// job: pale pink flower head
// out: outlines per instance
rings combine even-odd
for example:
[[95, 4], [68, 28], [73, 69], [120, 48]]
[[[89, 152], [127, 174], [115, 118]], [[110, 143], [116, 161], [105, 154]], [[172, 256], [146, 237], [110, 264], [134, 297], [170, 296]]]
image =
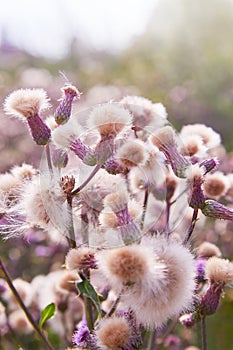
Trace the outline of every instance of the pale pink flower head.
[[190, 162], [183, 156], [182, 156], [178, 150], [178, 143], [177, 136], [174, 130], [171, 126], [166, 126], [162, 128], [161, 128], [155, 132], [155, 133], [150, 136], [150, 140], [165, 156], [168, 162], [171, 166], [176, 176], [183, 178], [185, 177], [185, 173], [190, 164]]
[[4, 105], [4, 109], [7, 114], [14, 116], [22, 120], [27, 121], [29, 127], [33, 138], [35, 142], [39, 145], [46, 145], [50, 138], [51, 132], [49, 128], [41, 118], [40, 115], [41, 112], [49, 107], [49, 100], [46, 93], [43, 89], [20, 89], [11, 93], [6, 99]]
[[185, 247], [175, 240], [169, 241], [162, 237], [147, 239], [146, 237], [140, 246], [149, 248], [153, 251], [154, 257], [154, 262], [149, 264], [150, 267], [146, 276], [142, 277], [140, 283], [135, 284], [135, 288], [132, 288], [128, 296], [122, 297], [122, 302], [134, 311], [137, 319], [144, 327], [154, 328], [162, 326], [169, 318], [179, 314], [191, 306], [195, 287], [195, 269], [193, 256]]
[[154, 130], [160, 127], [164, 126], [167, 121], [167, 113], [165, 107], [160, 103], [154, 103], [148, 99], [138, 96], [125, 96], [120, 102], [129, 110], [133, 117], [133, 129], [137, 131], [147, 129], [148, 126]]
[[203, 142], [204, 145], [209, 149], [219, 146], [221, 142], [221, 138], [220, 135], [211, 128], [203, 124], [197, 124], [199, 123], [195, 124], [191, 124], [183, 126], [180, 132], [180, 136], [183, 138], [189, 135], [198, 135], [202, 138]]
[[125, 167], [131, 168], [137, 166], [142, 166], [145, 164], [148, 159], [149, 155], [147, 151], [145, 143], [140, 140], [128, 140], [124, 145], [119, 148], [116, 154], [116, 156], [119, 160], [120, 164]]
[[110, 318], [106, 318], [101, 320], [95, 332], [97, 339], [98, 348], [104, 350], [116, 350], [121, 349], [126, 350], [130, 348], [130, 346], [132, 335], [132, 330], [129, 324], [125, 318], [121, 317], [112, 317]]
[[206, 197], [212, 198], [214, 199], [218, 199], [226, 194], [230, 186], [229, 180], [227, 176], [225, 176], [222, 172], [218, 171], [211, 174], [207, 174], [205, 178], [204, 186], [204, 190]]
[[132, 119], [130, 113], [119, 104], [108, 103], [94, 107], [91, 112], [88, 119], [87, 124], [90, 129], [95, 129], [97, 128], [100, 134], [102, 139], [106, 140], [107, 139], [114, 139], [119, 133], [124, 131], [126, 128], [131, 126]]

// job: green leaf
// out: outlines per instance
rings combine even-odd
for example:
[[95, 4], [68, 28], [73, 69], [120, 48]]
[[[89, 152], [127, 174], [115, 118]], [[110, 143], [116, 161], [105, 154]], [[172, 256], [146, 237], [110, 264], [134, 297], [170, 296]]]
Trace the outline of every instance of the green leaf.
[[96, 309], [98, 314], [98, 318], [101, 317], [102, 312], [100, 306], [99, 296], [94, 288], [87, 278], [86, 278], [83, 276], [81, 276], [82, 279], [83, 280], [77, 283], [77, 288], [80, 294], [90, 298]]
[[56, 306], [54, 303], [52, 303], [48, 305], [42, 310], [41, 315], [41, 317], [39, 323], [39, 327], [42, 331], [42, 328], [45, 322], [49, 319], [55, 314]]

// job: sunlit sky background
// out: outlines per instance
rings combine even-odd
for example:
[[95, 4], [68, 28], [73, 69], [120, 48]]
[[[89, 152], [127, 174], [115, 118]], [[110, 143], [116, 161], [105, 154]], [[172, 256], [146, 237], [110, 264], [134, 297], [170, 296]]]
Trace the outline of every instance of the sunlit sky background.
[[75, 36], [88, 46], [92, 48], [112, 50], [117, 51], [125, 48], [134, 37], [141, 34], [146, 28], [146, 25], [158, 1], [159, 0], [118, 0], [117, 2], [106, 0], [39, 0], [8, 0], [6, 1], [0, 0], [2, 4], [0, 12], [0, 25], [1, 37], [4, 30], [4, 35], [15, 45], [28, 50], [32, 53], [42, 55], [58, 58], [64, 55], [69, 46], [71, 38]]

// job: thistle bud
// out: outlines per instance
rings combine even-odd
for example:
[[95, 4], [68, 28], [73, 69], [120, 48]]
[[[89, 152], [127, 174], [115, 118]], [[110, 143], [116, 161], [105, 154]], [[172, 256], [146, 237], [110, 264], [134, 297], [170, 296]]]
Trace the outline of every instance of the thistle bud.
[[52, 153], [52, 159], [54, 167], [59, 168], [57, 169], [65, 168], [67, 166], [68, 160], [68, 155], [67, 151], [60, 149], [55, 149]]
[[92, 166], [96, 165], [96, 161], [95, 156], [93, 151], [90, 147], [86, 145], [79, 139], [76, 139], [70, 146], [70, 150], [71, 150], [82, 160], [84, 164], [91, 166]]
[[210, 217], [218, 219], [228, 220], [233, 221], [233, 211], [231, 208], [227, 207], [220, 203], [214, 200], [205, 200], [205, 201], [201, 209], [203, 214], [208, 217]]
[[151, 140], [154, 145], [162, 152], [163, 152], [167, 160], [171, 166], [176, 176], [180, 177], [181, 178], [185, 178], [187, 168], [190, 166], [190, 162], [183, 156], [179, 153], [177, 146], [176, 137], [174, 130], [169, 126], [165, 126], [157, 131], [154, 135], [151, 136]]
[[213, 157], [214, 158], [207, 159], [200, 163], [200, 166], [205, 168], [205, 173], [204, 175], [212, 171], [213, 170], [215, 170], [219, 164], [219, 162], [217, 158]]
[[195, 165], [190, 168], [190, 171], [187, 176], [187, 182], [189, 187], [191, 187], [191, 191], [189, 197], [189, 206], [193, 208], [201, 208], [204, 204], [205, 200], [205, 196], [202, 188], [204, 181], [203, 170], [197, 165]]
[[120, 191], [122, 192], [114, 193], [110, 194], [106, 196], [104, 200], [104, 204], [105, 208], [109, 208], [116, 214], [117, 220], [121, 234], [123, 240], [126, 245], [130, 244], [135, 241], [139, 239], [141, 235], [141, 233], [139, 229], [132, 219], [129, 213], [128, 208], [128, 196], [126, 192], [124, 191]]
[[207, 290], [202, 296], [200, 300], [199, 311], [201, 315], [205, 316], [214, 314], [217, 310], [219, 304], [220, 298], [222, 291], [222, 286], [220, 285], [211, 284]]
[[79, 99], [81, 95], [77, 88], [71, 85], [67, 85], [61, 89], [63, 95], [61, 99], [60, 103], [55, 112], [55, 119], [57, 123], [58, 124], [62, 124], [66, 123], [69, 119], [71, 114], [73, 100], [76, 98]]

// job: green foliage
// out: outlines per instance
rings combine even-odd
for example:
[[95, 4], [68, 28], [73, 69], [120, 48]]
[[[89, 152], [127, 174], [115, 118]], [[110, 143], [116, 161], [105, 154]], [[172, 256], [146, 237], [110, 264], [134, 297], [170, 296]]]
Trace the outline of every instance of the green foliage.
[[100, 306], [99, 296], [92, 285], [88, 279], [83, 276], [81, 276], [82, 280], [76, 284], [78, 290], [80, 294], [81, 295], [85, 296], [91, 300], [96, 309], [97, 313], [97, 319], [101, 317], [102, 312]]
[[54, 316], [56, 308], [56, 305], [53, 303], [51, 303], [45, 307], [42, 311], [41, 313], [41, 317], [39, 322], [39, 326], [41, 330], [42, 329], [45, 322], [50, 319], [50, 318]]

